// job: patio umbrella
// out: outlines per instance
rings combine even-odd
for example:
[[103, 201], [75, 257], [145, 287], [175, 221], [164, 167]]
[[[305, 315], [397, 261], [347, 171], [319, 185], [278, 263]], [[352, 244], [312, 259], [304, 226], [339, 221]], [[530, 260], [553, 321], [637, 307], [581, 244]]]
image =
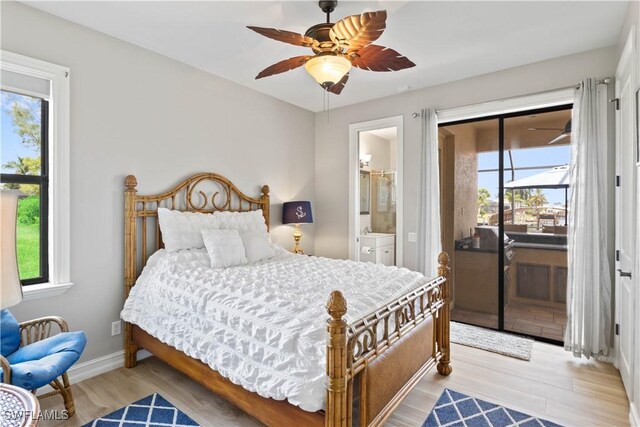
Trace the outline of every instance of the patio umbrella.
[[567, 223], [568, 190], [570, 181], [570, 173], [568, 165], [555, 167], [550, 170], [543, 172], [524, 178], [512, 181], [504, 184], [504, 188], [512, 190], [519, 189], [565, 189], [565, 227]]

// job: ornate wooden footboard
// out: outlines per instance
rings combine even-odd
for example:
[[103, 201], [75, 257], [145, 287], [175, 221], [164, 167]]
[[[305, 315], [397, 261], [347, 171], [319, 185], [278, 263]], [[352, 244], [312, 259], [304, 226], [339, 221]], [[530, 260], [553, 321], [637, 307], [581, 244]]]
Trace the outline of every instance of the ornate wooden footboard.
[[326, 306], [331, 319], [327, 320], [327, 407], [326, 426], [351, 426], [353, 422], [354, 398], [354, 385], [358, 385], [359, 393], [358, 420], [357, 424], [362, 426], [379, 425], [384, 421], [423, 375], [436, 363], [439, 374], [448, 375], [453, 371], [450, 364], [449, 315], [449, 256], [443, 251], [439, 256], [439, 277], [404, 295], [387, 305], [348, 325], [343, 318], [347, 311], [347, 303], [340, 291], [333, 291]]
[[[449, 330], [449, 257], [444, 252], [439, 255], [439, 276], [365, 316], [348, 324], [344, 318], [347, 311], [347, 302], [339, 291], [332, 292], [326, 307], [330, 317], [327, 321], [326, 380], [327, 397], [326, 410], [313, 413], [304, 411], [286, 401], [278, 401], [262, 397], [231, 382], [205, 364], [161, 342], [135, 325], [125, 323], [125, 366], [131, 368], [137, 365], [137, 350], [146, 349], [162, 360], [268, 425], [291, 425], [345, 427], [355, 424], [365, 426], [382, 424], [423, 375], [436, 364], [439, 374], [447, 375], [451, 374]], [[154, 251], [162, 247], [162, 239], [157, 219], [157, 208], [163, 206], [184, 211], [208, 212], [221, 211], [245, 211], [262, 209], [267, 226], [269, 225], [269, 186], [262, 186], [262, 195], [254, 199], [244, 194], [226, 178], [211, 172], [192, 176], [165, 193], [148, 196], [137, 196], [137, 179], [130, 174], [125, 181], [125, 297], [127, 297], [148, 257]], [[208, 189], [198, 187], [209, 183]]]

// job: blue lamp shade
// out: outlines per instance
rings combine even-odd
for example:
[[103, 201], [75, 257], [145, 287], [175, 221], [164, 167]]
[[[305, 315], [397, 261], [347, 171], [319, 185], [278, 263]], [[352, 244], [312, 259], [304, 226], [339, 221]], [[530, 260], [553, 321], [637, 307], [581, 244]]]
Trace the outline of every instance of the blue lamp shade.
[[291, 202], [285, 202], [283, 205], [283, 213], [282, 224], [292, 224], [313, 223], [313, 220], [311, 206], [311, 201], [293, 201]]

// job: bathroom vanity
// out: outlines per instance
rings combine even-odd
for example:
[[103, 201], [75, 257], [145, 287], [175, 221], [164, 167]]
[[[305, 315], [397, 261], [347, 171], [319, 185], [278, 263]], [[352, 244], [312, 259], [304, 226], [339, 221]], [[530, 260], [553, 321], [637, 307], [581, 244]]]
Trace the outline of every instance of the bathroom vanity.
[[360, 261], [377, 263], [391, 266], [395, 265], [395, 234], [385, 233], [376, 233], [372, 232], [360, 236]]

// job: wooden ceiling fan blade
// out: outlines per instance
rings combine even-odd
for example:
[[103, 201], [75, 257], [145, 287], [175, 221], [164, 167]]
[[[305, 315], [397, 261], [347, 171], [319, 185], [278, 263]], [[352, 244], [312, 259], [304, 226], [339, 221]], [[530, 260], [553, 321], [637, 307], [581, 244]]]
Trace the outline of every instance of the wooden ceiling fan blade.
[[561, 134], [549, 142], [548, 145], [550, 145], [555, 144], [559, 142], [563, 139], [569, 136], [571, 134], [565, 133], [563, 133]]
[[310, 37], [293, 32], [271, 28], [267, 28], [251, 26], [247, 26], [247, 28], [252, 30], [259, 34], [272, 39], [297, 46], [310, 47], [319, 42]]
[[414, 67], [415, 63], [393, 49], [377, 45], [369, 45], [349, 54], [353, 66], [366, 70], [379, 72], [396, 71], [408, 68]]
[[341, 80], [328, 88], [327, 91], [335, 94], [338, 95], [341, 93], [345, 86], [347, 82], [349, 77], [349, 73], [346, 73]]
[[310, 56], [297, 56], [281, 61], [270, 66], [261, 71], [256, 77], [255, 79], [259, 79], [273, 75], [283, 73], [302, 66], [312, 57]]
[[356, 50], [365, 46], [369, 45], [380, 37], [386, 27], [386, 22], [387, 14], [385, 10], [369, 12], [358, 15], [354, 15], [346, 17], [334, 24], [329, 33], [330, 38], [335, 44], [352, 50]]

